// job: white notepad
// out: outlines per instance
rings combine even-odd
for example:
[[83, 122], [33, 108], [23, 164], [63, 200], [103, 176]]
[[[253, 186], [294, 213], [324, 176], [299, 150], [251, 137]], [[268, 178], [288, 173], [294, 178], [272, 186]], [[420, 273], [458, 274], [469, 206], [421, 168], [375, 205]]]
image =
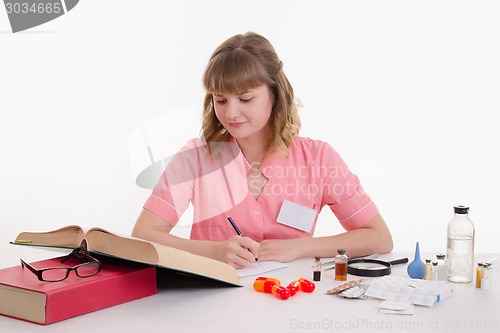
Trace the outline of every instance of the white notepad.
[[273, 261], [266, 261], [262, 262], [252, 263], [241, 269], [236, 269], [238, 277], [241, 278], [258, 275], [277, 270], [287, 268], [287, 264], [281, 262]]

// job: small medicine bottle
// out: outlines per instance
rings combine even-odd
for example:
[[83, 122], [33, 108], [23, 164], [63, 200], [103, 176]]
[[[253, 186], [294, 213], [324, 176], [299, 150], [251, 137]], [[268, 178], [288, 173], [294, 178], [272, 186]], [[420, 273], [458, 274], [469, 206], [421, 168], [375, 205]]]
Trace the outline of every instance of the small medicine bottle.
[[335, 280], [339, 281], [343, 281], [347, 280], [347, 264], [348, 258], [344, 249], [338, 249], [337, 252], [338, 253], [336, 257], [335, 258]]
[[315, 259], [313, 265], [313, 280], [316, 281], [320, 281], [321, 279], [321, 261], [319, 257], [315, 257]]
[[491, 273], [491, 268], [489, 263], [484, 263], [483, 266], [483, 276], [481, 282], [481, 289], [486, 290], [490, 290], [491, 288], [491, 278], [492, 280]]
[[431, 280], [432, 276], [432, 266], [430, 258], [425, 260], [424, 273], [424, 280]]
[[477, 263], [476, 274], [476, 288], [481, 288], [482, 281], [483, 277], [483, 271], [484, 273], [483, 267], [483, 263]]
[[439, 279], [439, 275], [438, 262], [436, 261], [434, 262], [432, 262], [431, 276], [431, 280], [434, 281], [438, 281]]
[[437, 254], [436, 256], [438, 264], [438, 280], [441, 281], [446, 281], [447, 279], [447, 274], [446, 259], [446, 255], [444, 254]]

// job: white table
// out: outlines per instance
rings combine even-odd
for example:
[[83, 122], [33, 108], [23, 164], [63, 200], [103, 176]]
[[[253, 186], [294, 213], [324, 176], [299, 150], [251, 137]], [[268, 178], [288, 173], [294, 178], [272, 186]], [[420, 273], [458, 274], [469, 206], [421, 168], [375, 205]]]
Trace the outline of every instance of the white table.
[[[0, 316], [0, 331], [12, 333], [47, 332], [53, 333], [102, 332], [231, 332], [354, 332], [392, 331], [419, 332], [500, 332], [500, 280], [494, 268], [492, 289], [488, 291], [475, 289], [475, 283], [463, 284], [452, 284], [455, 295], [431, 307], [415, 306], [415, 314], [408, 316], [380, 314], [378, 309], [379, 299], [351, 300], [332, 295], [325, 295], [324, 291], [342, 283], [333, 280], [333, 270], [322, 272], [322, 281], [316, 282], [316, 290], [311, 294], [301, 292], [284, 302], [270, 294], [256, 293], [252, 287], [255, 277], [242, 278], [243, 288], [222, 287], [193, 280], [178, 281], [174, 284], [160, 285], [157, 295], [80, 316], [46, 326], [42, 326]], [[0, 268], [18, 265], [20, 256], [30, 262], [60, 255], [51, 251], [11, 245], [1, 245], [0, 250]], [[279, 278], [284, 285], [302, 276], [312, 280], [312, 259], [303, 259], [289, 264], [287, 269], [270, 273], [266, 276]], [[392, 275], [397, 276], [406, 276], [406, 264], [392, 266]], [[412, 253], [382, 255], [379, 259], [389, 260], [407, 256], [412, 260]], [[491, 259], [496, 255], [476, 255], [477, 260]], [[359, 279], [355, 276], [348, 276], [348, 280]]]

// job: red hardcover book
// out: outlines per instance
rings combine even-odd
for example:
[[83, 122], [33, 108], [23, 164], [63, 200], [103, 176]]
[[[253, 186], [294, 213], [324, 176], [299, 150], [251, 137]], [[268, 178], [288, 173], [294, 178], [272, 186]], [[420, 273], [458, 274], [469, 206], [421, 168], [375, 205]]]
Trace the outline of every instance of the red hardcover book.
[[[67, 279], [59, 282], [47, 282], [39, 281], [36, 275], [27, 268], [20, 265], [0, 270], [0, 314], [40, 324], [48, 324], [90, 312], [156, 294], [156, 267], [131, 262], [119, 261], [110, 262], [104, 261], [100, 272], [96, 275], [85, 278], [76, 277], [75, 271], [71, 271]], [[61, 264], [61, 257], [31, 263], [31, 265], [38, 269], [53, 267], [72, 267], [76, 264], [69, 260]]]

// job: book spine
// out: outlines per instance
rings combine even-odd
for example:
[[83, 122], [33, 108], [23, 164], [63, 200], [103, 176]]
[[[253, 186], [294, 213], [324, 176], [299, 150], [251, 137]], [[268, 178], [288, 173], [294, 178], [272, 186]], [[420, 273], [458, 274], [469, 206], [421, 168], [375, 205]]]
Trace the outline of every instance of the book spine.
[[110, 276], [105, 279], [97, 279], [93, 282], [91, 277], [85, 279], [89, 279], [88, 283], [73, 288], [69, 287], [63, 288], [57, 291], [47, 293], [46, 315], [46, 319], [44, 324], [48, 324], [83, 314], [131, 301], [152, 295], [156, 293], [156, 271], [154, 267], [147, 267], [147, 268], [123, 274], [118, 274]]

